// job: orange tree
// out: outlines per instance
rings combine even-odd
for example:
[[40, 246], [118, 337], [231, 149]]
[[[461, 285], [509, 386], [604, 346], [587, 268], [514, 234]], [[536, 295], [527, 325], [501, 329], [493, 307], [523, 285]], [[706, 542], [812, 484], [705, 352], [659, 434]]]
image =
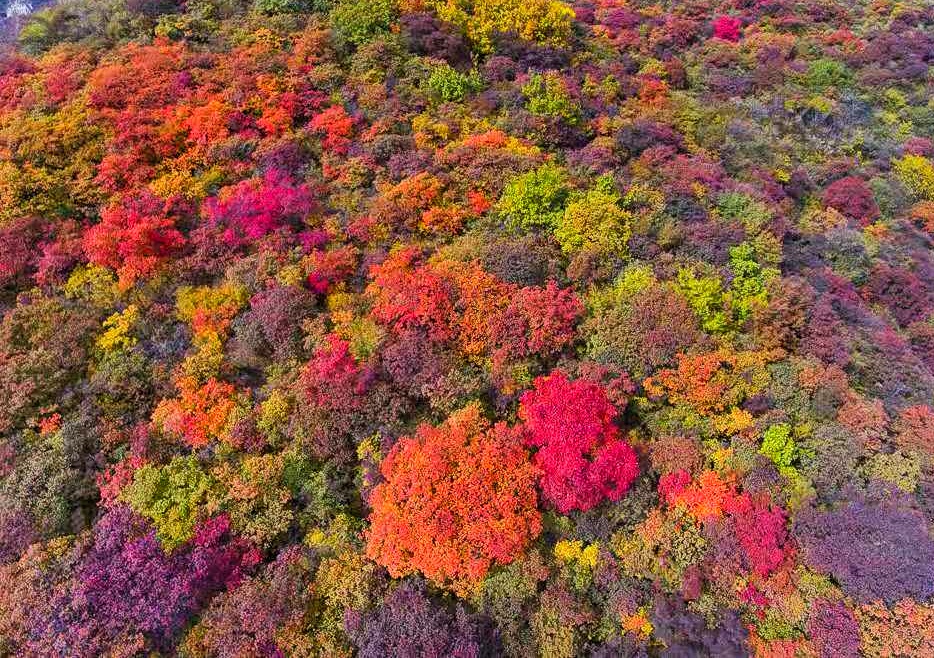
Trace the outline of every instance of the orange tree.
[[493, 426], [482, 416], [478, 405], [472, 404], [452, 414], [440, 427], [422, 424], [413, 436], [400, 439], [380, 466], [384, 481], [375, 488], [371, 496], [370, 528], [367, 533], [367, 555], [388, 568], [394, 578], [419, 571], [433, 582], [465, 596], [473, 591], [494, 564], [507, 564], [515, 560], [542, 529], [535, 488], [538, 471], [529, 461], [515, 430], [502, 423]]

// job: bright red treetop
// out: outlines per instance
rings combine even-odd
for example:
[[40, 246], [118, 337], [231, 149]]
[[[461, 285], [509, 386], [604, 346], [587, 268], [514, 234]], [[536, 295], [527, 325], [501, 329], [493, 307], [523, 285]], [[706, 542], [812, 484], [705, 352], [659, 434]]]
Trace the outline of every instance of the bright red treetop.
[[515, 430], [502, 423], [492, 426], [482, 417], [478, 405], [471, 405], [451, 415], [439, 428], [423, 423], [412, 437], [402, 437], [383, 461], [380, 469], [385, 481], [377, 486], [372, 493], [367, 555], [387, 568], [394, 578], [419, 571], [434, 582], [463, 594], [472, 592], [493, 565], [511, 563], [540, 532], [541, 524], [534, 482], [538, 474], [520, 443]]
[[228, 243], [239, 245], [254, 241], [294, 220], [302, 220], [315, 209], [316, 204], [312, 193], [306, 184], [294, 184], [288, 175], [280, 171], [270, 170], [261, 178], [248, 179], [222, 189], [218, 197], [205, 200], [204, 215], [211, 223], [225, 227], [224, 238]]
[[541, 287], [534, 286], [522, 287], [502, 281], [475, 262], [464, 263], [448, 260], [424, 263], [419, 250], [413, 246], [394, 251], [385, 261], [371, 269], [373, 280], [367, 291], [373, 300], [372, 318], [400, 335], [412, 330], [424, 331], [429, 340], [440, 343], [455, 341], [463, 354], [474, 359], [490, 357], [495, 369], [507, 363], [533, 356], [549, 357], [558, 353], [574, 340], [576, 333], [575, 325], [585, 308], [572, 290], [560, 288], [552, 281]]
[[570, 382], [560, 370], [536, 379], [534, 389], [522, 395], [519, 416], [524, 422], [525, 443], [540, 447], [533, 460], [543, 471], [540, 484], [544, 497], [560, 512], [565, 514], [575, 509], [587, 511], [606, 499], [616, 501], [622, 497], [638, 474], [638, 460], [631, 446], [619, 437], [619, 431], [614, 422], [617, 412], [601, 385], [581, 379]]
[[322, 144], [325, 150], [339, 154], [345, 154], [350, 144], [350, 138], [353, 132], [354, 121], [341, 106], [332, 106], [313, 117], [310, 123], [311, 129], [325, 134]]
[[729, 16], [720, 16], [713, 21], [714, 37], [727, 41], [736, 42], [740, 40], [741, 21], [735, 17]]
[[347, 413], [360, 408], [372, 378], [371, 370], [358, 364], [351, 353], [349, 343], [334, 334], [329, 334], [323, 344], [319, 346], [306, 366], [299, 380], [304, 396], [305, 402], [317, 408]]
[[84, 236], [84, 250], [91, 263], [116, 270], [122, 287], [130, 287], [137, 279], [147, 277], [185, 244], [185, 238], [175, 227], [174, 219], [166, 213], [166, 203], [148, 192], [143, 192], [138, 196], [125, 199], [120, 203], [105, 208], [101, 213], [101, 222], [88, 229]]

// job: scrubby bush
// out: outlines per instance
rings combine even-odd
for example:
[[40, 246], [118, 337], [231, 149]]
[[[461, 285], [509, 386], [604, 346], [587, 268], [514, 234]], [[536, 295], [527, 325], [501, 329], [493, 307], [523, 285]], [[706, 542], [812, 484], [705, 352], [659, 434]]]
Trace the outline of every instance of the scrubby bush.
[[849, 596], [866, 603], [880, 599], [891, 605], [902, 598], [911, 597], [924, 601], [934, 593], [934, 571], [931, 566], [934, 555], [934, 543], [928, 533], [925, 520], [898, 498], [875, 500], [858, 497], [825, 512], [807, 510], [799, 514], [795, 522], [795, 534], [802, 546], [808, 564], [818, 570], [833, 576]]
[[527, 230], [539, 227], [554, 229], [559, 225], [563, 216], [565, 204], [568, 197], [567, 174], [563, 169], [553, 164], [545, 164], [537, 169], [517, 177], [507, 183], [497, 207], [500, 213], [512, 224]]

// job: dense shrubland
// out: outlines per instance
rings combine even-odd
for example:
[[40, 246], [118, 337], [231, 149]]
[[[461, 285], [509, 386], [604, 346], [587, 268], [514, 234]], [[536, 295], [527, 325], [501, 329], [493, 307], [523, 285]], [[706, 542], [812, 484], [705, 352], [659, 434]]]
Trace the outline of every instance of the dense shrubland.
[[931, 656], [934, 652], [934, 11], [928, 2], [547, 0], [64, 0], [33, 15], [0, 64], [0, 655], [63, 656], [655, 656]]

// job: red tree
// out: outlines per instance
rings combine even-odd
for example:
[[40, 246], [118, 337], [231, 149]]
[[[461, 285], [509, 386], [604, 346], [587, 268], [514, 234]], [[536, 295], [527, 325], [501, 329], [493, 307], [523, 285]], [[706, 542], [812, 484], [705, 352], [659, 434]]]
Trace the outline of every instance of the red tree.
[[828, 186], [823, 195], [823, 201], [826, 206], [833, 208], [849, 218], [857, 220], [864, 226], [870, 224], [880, 216], [880, 210], [874, 198], [873, 192], [861, 178], [854, 176], [848, 176], [837, 180]]
[[526, 444], [540, 448], [533, 459], [542, 471], [540, 484], [544, 497], [560, 512], [565, 514], [574, 509], [589, 510], [605, 499], [620, 500], [638, 474], [637, 457], [631, 446], [619, 437], [619, 431], [614, 422], [617, 412], [602, 386], [585, 380], [569, 381], [560, 370], [548, 376], [536, 379], [535, 388], [522, 395], [519, 414], [524, 423], [524, 436]]
[[332, 106], [313, 117], [310, 123], [311, 128], [320, 133], [325, 134], [321, 144], [325, 150], [340, 154], [346, 153], [350, 144], [350, 138], [353, 133], [354, 121], [341, 106]]
[[127, 288], [138, 279], [150, 275], [185, 244], [185, 238], [175, 227], [175, 220], [168, 214], [165, 202], [148, 192], [143, 192], [136, 196], [128, 197], [121, 202], [104, 209], [101, 214], [101, 222], [87, 230], [84, 237], [84, 251], [90, 261], [95, 264], [113, 269], [117, 272], [121, 285]]
[[729, 16], [720, 16], [714, 20], [713, 27], [714, 37], [725, 41], [736, 42], [740, 40], [741, 21], [735, 17]]
[[218, 198], [207, 199], [204, 206], [204, 214], [211, 223], [227, 227], [223, 237], [229, 244], [244, 245], [284, 226], [290, 222], [302, 220], [316, 208], [315, 199], [307, 185], [293, 183], [287, 174], [271, 169], [263, 177], [245, 180], [223, 189]]
[[394, 252], [383, 263], [371, 269], [372, 282], [367, 291], [375, 299], [371, 312], [374, 319], [389, 326], [397, 335], [413, 329], [424, 330], [432, 341], [444, 342], [454, 337], [455, 333], [450, 321], [454, 312], [455, 291], [452, 284], [440, 274], [425, 266], [416, 266], [419, 258], [418, 250], [410, 247]]

